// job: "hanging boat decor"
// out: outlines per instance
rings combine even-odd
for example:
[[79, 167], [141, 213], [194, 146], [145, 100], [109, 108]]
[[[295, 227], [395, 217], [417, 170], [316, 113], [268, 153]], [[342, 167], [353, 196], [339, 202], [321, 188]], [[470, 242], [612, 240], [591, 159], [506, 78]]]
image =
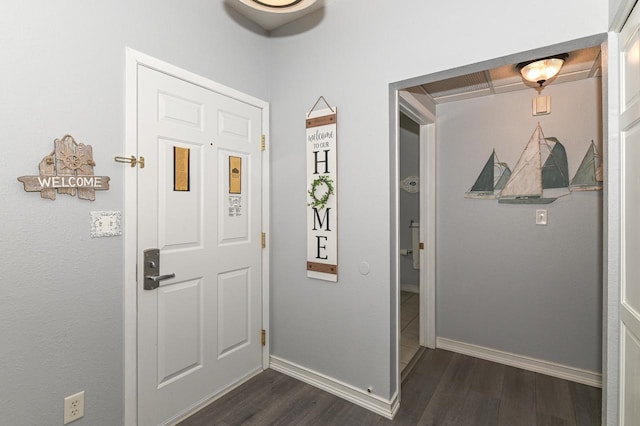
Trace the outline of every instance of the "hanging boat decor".
[[569, 188], [572, 191], [595, 191], [602, 190], [603, 186], [603, 180], [602, 159], [598, 151], [596, 146], [592, 140], [590, 145], [576, 173], [570, 183]]
[[499, 161], [494, 149], [473, 186], [470, 190], [465, 193], [465, 198], [490, 199], [495, 199], [500, 193], [505, 186], [511, 175], [511, 171], [507, 163]]
[[498, 203], [515, 204], [548, 204], [563, 196], [570, 194], [569, 187], [568, 166], [566, 152], [564, 147], [557, 138], [544, 136], [541, 126], [538, 124], [517, 163], [509, 179], [498, 197]]
[[[338, 278], [337, 237], [338, 226], [337, 219], [337, 108], [329, 105], [322, 95], [306, 116], [306, 143], [307, 179], [307, 257], [306, 268], [308, 277], [328, 281], [337, 282]], [[328, 108], [317, 110], [315, 108], [322, 99]]]
[[603, 190], [602, 160], [593, 139], [574, 177], [569, 181], [568, 163], [565, 148], [556, 137], [545, 137], [539, 122], [512, 171], [506, 163], [499, 161], [494, 149], [471, 189], [465, 193], [465, 198], [486, 199], [496, 199], [503, 204], [548, 204], [575, 191], [592, 191]]

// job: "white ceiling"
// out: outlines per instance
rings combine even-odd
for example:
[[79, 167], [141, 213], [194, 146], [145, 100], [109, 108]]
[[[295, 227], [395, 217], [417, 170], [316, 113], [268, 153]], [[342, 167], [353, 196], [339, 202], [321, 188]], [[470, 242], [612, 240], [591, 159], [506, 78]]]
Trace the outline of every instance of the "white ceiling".
[[[418, 86], [431, 96], [436, 103], [444, 103], [519, 90], [539, 87], [536, 83], [531, 83], [524, 80], [516, 68], [516, 63], [484, 71], [438, 81]], [[601, 58], [599, 46], [570, 52], [558, 76], [550, 80], [545, 84], [554, 84], [601, 76]]]

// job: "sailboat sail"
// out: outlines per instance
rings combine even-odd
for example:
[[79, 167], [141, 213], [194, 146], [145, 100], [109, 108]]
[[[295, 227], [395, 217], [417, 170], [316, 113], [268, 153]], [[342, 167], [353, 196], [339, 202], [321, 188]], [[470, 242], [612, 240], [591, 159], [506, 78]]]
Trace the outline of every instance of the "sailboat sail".
[[499, 161], [494, 150], [488, 159], [476, 181], [470, 190], [464, 196], [468, 198], [494, 199], [503, 187], [509, 178], [511, 172], [507, 164]]
[[494, 186], [494, 162], [495, 150], [487, 161], [476, 181], [471, 189], [472, 192], [493, 192]]
[[602, 190], [603, 185], [602, 170], [602, 166], [597, 149], [593, 141], [591, 143], [575, 175], [571, 181], [569, 188], [574, 191]]
[[541, 168], [541, 160], [539, 144], [540, 133], [541, 129], [538, 125], [535, 130], [526, 146], [513, 171], [509, 180], [502, 191], [500, 197], [501, 200], [507, 197], [540, 197], [542, 194], [542, 183], [540, 178]]
[[503, 189], [508, 181], [511, 175], [511, 171], [507, 165], [506, 163], [498, 163], [502, 168], [503, 170], [501, 175], [495, 185], [494, 190], [494, 191], [498, 191]]
[[597, 166], [596, 171], [596, 182], [599, 182], [600, 189], [602, 189], [603, 177], [603, 172], [602, 163], [601, 163]]
[[[538, 124], [515, 167], [511, 177], [500, 194], [499, 203], [522, 204], [547, 204], [552, 202], [560, 196], [568, 194], [568, 166], [566, 152], [562, 145], [556, 137], [545, 138], [541, 128]], [[543, 150], [546, 157], [543, 163]]]
[[543, 188], [565, 188], [569, 186], [568, 167], [566, 152], [562, 144], [554, 137], [550, 137], [545, 140], [555, 143], [542, 169], [542, 184]]

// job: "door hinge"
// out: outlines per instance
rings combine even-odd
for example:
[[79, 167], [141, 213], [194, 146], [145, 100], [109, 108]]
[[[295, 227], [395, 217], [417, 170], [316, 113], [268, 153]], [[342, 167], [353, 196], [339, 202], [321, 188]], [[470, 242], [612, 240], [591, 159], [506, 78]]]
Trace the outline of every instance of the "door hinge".
[[261, 331], [261, 344], [262, 346], [266, 346], [266, 332], [263, 328]]
[[420, 250], [424, 250], [424, 242], [420, 242], [419, 244], [419, 248]]
[[261, 136], [261, 151], [265, 151], [266, 147], [266, 138], [264, 134], [262, 135]]
[[263, 232], [261, 234], [261, 246], [262, 248], [266, 248], [266, 234], [267, 233]]

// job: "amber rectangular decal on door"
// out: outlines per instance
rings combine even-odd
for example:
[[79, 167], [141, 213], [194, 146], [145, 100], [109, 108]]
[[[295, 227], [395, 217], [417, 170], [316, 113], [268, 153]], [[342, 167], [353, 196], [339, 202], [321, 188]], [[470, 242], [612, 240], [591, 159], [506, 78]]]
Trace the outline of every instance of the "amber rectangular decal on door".
[[241, 179], [242, 167], [241, 169], [242, 157], [229, 156], [229, 194], [241, 194]]
[[190, 191], [190, 172], [189, 168], [190, 164], [190, 149], [174, 146], [174, 191]]

